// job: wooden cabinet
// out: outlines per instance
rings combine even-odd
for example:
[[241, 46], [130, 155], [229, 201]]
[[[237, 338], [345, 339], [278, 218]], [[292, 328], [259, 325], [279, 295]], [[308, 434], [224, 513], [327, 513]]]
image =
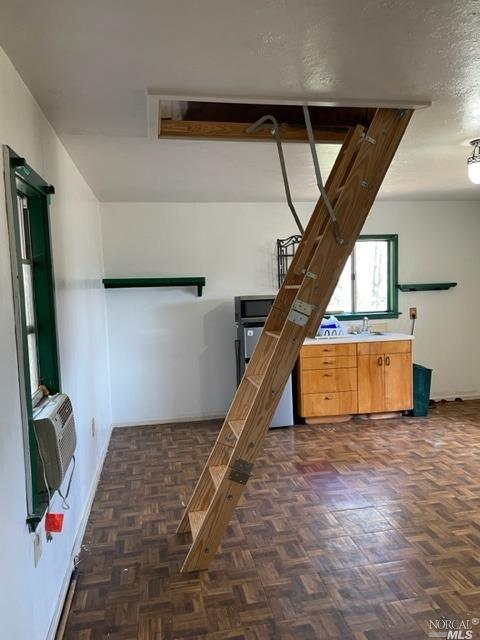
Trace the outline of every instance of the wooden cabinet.
[[333, 344], [314, 344], [306, 345], [301, 349], [298, 371], [298, 405], [300, 415], [309, 423], [325, 422], [348, 419], [354, 413], [383, 413], [400, 411], [412, 408], [412, 341], [406, 340]]
[[412, 364], [411, 341], [364, 343], [357, 345], [358, 375], [358, 409], [359, 413], [391, 412], [404, 410], [412, 408]]
[[345, 344], [322, 344], [305, 346], [301, 349], [298, 382], [298, 400], [300, 415], [305, 418], [307, 422], [318, 423], [340, 418], [344, 419], [357, 412], [357, 359], [355, 342]]

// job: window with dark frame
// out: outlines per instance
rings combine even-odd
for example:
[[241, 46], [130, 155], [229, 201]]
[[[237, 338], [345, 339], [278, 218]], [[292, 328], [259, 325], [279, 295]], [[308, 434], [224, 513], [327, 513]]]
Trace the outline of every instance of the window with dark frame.
[[[336, 288], [328, 306], [327, 313], [334, 313], [342, 320], [352, 320], [361, 318], [366, 315], [373, 318], [398, 318], [398, 236], [394, 234], [377, 234], [375, 235], [360, 235], [340, 277]], [[277, 263], [278, 283], [280, 288], [302, 236], [295, 235], [288, 238], [277, 240]]]
[[26, 162], [5, 145], [3, 149], [5, 177], [7, 213], [10, 245], [12, 280], [14, 300], [21, 403], [23, 420], [27, 497], [27, 520], [32, 530], [36, 527], [47, 507], [48, 498], [44, 493], [38, 480], [38, 458], [33, 419], [35, 408], [44, 396], [43, 387], [52, 395], [60, 391], [60, 378], [56, 326], [54, 285], [49, 220], [49, 196], [55, 191]]
[[397, 287], [398, 259], [398, 237], [395, 233], [387, 235], [363, 235], [359, 237], [341, 275], [336, 288], [328, 306], [329, 311], [338, 313], [340, 319], [355, 319], [365, 316], [381, 318], [398, 317], [398, 291]]
[[20, 254], [19, 258], [22, 264], [24, 292], [25, 316], [25, 329], [27, 336], [28, 357], [29, 363], [30, 392], [32, 397], [32, 402], [35, 406], [40, 386], [39, 375], [37, 322], [36, 318], [35, 307], [33, 273], [34, 266], [32, 258], [28, 203], [27, 197], [17, 192], [17, 200], [18, 222], [20, 233]]

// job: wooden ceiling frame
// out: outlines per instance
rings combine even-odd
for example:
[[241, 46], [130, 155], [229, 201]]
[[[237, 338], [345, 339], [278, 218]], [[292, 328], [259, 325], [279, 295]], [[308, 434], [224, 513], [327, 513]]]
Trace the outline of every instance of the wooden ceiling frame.
[[[308, 140], [301, 104], [271, 104], [238, 102], [190, 100], [174, 101], [161, 99], [158, 111], [158, 138], [170, 138], [265, 141], [272, 141], [271, 127], [267, 124], [253, 132], [247, 133], [247, 129], [260, 118], [267, 114], [272, 114], [278, 121], [281, 140], [287, 142], [304, 142]], [[376, 110], [368, 107], [354, 107], [313, 105], [310, 109], [314, 138], [318, 143], [333, 144], [341, 144], [352, 126], [360, 124], [369, 127]]]
[[[254, 141], [272, 141], [272, 137], [268, 128], [246, 135], [246, 129], [262, 116], [285, 107], [296, 107], [300, 113], [302, 105], [307, 105], [310, 110], [316, 143], [342, 144], [350, 128], [359, 124], [368, 127], [372, 117], [365, 119], [364, 114], [368, 109], [372, 115], [377, 108], [410, 109], [421, 109], [431, 106], [431, 101], [426, 100], [366, 99], [318, 99], [301, 96], [290, 98], [270, 96], [235, 96], [189, 95], [154, 87], [146, 89], [147, 103], [147, 136], [153, 140], [164, 139]], [[166, 120], [160, 117], [161, 104], [174, 102], [193, 105], [208, 104], [214, 107], [213, 114], [202, 118], [198, 112], [194, 118], [183, 117]], [[291, 122], [274, 112], [280, 125], [280, 134], [283, 142], [306, 142], [307, 136], [303, 119]], [[235, 109], [255, 107], [260, 111], [255, 117], [239, 118], [228, 119], [214, 115], [224, 105], [236, 105]], [[342, 111], [348, 110], [359, 115], [347, 121], [335, 122], [331, 115]], [[315, 111], [320, 107], [330, 115], [327, 125], [321, 126], [315, 119]]]
[[[205, 121], [171, 120], [160, 119], [158, 139], [172, 139], [176, 138], [193, 139], [226, 140], [274, 141], [270, 131], [271, 127], [267, 127], [249, 134], [245, 130], [252, 125], [254, 121], [250, 122], [235, 123]], [[342, 128], [323, 129], [315, 128], [314, 133], [315, 139], [318, 143], [331, 144], [342, 144], [349, 130]], [[279, 130], [282, 142], [305, 142], [309, 140], [305, 128], [282, 123]]]

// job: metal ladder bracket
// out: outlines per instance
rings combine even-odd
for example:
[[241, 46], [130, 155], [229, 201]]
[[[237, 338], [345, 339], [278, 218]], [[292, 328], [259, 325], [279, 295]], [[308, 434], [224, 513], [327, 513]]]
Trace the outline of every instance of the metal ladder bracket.
[[304, 105], [303, 110], [307, 134], [315, 172], [317, 185], [324, 202], [332, 223], [335, 237], [337, 244], [342, 245], [346, 243], [345, 239], [341, 235], [335, 211], [332, 206], [323, 184], [318, 158], [315, 145], [315, 140], [308, 107]]
[[369, 136], [365, 133], [363, 136], [364, 141], [374, 145], [375, 143], [376, 145], [376, 139], [372, 138], [374, 137]]
[[273, 115], [267, 114], [261, 118], [252, 125], [246, 129], [246, 133], [251, 133], [263, 126], [267, 122], [271, 122], [271, 126], [268, 127], [272, 136], [274, 137], [276, 144], [282, 175], [286, 197], [287, 203], [302, 236], [305, 232], [292, 201], [287, 172], [280, 134], [280, 127], [278, 121]]
[[290, 312], [288, 316], [288, 320], [300, 326], [306, 326], [312, 313], [316, 310], [316, 306], [297, 299], [293, 303]]

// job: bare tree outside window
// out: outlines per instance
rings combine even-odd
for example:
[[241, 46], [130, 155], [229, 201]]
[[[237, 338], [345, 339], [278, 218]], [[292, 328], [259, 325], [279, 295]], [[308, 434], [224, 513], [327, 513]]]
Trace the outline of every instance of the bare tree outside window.
[[376, 313], [388, 313], [392, 311], [391, 306], [392, 294], [391, 287], [395, 286], [391, 277], [393, 254], [390, 244], [396, 240], [396, 236], [387, 237], [370, 239], [359, 239], [356, 244], [345, 266], [328, 307], [328, 311], [348, 314], [357, 313], [366, 315]]

